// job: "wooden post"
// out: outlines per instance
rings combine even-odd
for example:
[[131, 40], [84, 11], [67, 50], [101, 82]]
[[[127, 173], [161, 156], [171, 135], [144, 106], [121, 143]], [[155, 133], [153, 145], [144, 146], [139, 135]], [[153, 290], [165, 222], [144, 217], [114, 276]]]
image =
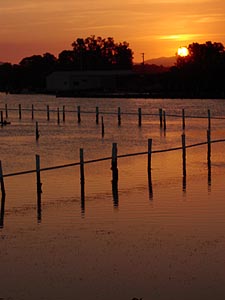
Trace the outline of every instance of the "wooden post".
[[122, 125], [121, 124], [121, 109], [122, 108], [118, 107], [118, 126]]
[[22, 118], [21, 105], [20, 103], [19, 105], [19, 119], [21, 119]]
[[118, 175], [117, 160], [117, 143], [113, 143], [112, 146], [112, 160], [111, 164], [112, 176], [112, 180], [117, 181], [118, 181]]
[[211, 183], [211, 132], [208, 128], [207, 133], [207, 142], [208, 142], [207, 146], [208, 150], [207, 153], [207, 157], [208, 173], [208, 184], [210, 187]]
[[65, 105], [63, 105], [63, 122], [65, 122]]
[[84, 149], [80, 148], [80, 176], [81, 192], [81, 205], [82, 213], [84, 213], [85, 209], [85, 184], [84, 167], [84, 155], [83, 150]]
[[166, 130], [166, 113], [164, 109], [163, 111], [163, 126], [165, 132]]
[[80, 110], [80, 106], [77, 107], [77, 111], [78, 123], [82, 122], [81, 121]]
[[211, 113], [209, 109], [208, 110], [208, 130], [211, 131]]
[[34, 117], [34, 105], [32, 103], [32, 110], [31, 108], [32, 113], [32, 117], [31, 115], [33, 121]]
[[96, 107], [96, 124], [99, 124], [99, 107]]
[[182, 109], [182, 129], [185, 130], [185, 111], [186, 110]]
[[160, 124], [160, 128], [164, 127], [163, 126], [163, 111], [161, 107], [159, 110], [159, 116]]
[[141, 108], [138, 108], [138, 124], [140, 128], [142, 124], [142, 112]]
[[3, 118], [3, 111], [0, 112], [1, 118], [1, 122], [0, 120], [1, 124], [1, 126], [2, 128], [4, 124], [3, 121], [4, 123]]
[[50, 119], [49, 105], [47, 105], [47, 121], [51, 120]]
[[39, 131], [38, 123], [36, 120], [36, 140], [38, 140], [40, 136]]
[[183, 169], [183, 177], [186, 177], [186, 143], [185, 134], [183, 133], [181, 137], [182, 137], [182, 153]]
[[8, 118], [8, 108], [6, 103], [5, 105], [5, 114], [7, 120]]
[[152, 173], [151, 172], [151, 162], [152, 148], [152, 139], [148, 139], [148, 167], [147, 171], [148, 169], [148, 174]]
[[38, 155], [36, 155], [36, 172], [37, 188], [37, 193], [42, 193], [42, 186], [40, 172], [40, 156]]
[[2, 166], [1, 159], [0, 162], [0, 178], [1, 190], [2, 196], [5, 196], [5, 189], [4, 180]]
[[105, 133], [104, 124], [104, 119], [102, 115], [101, 120], [101, 124], [102, 132], [102, 136], [103, 138]]
[[60, 124], [60, 117], [59, 106], [57, 109], [57, 123]]

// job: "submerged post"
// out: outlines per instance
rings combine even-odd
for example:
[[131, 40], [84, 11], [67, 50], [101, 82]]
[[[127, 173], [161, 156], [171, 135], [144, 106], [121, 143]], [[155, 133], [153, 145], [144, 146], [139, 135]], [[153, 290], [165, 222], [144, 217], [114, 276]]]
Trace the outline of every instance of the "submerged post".
[[63, 105], [63, 122], [65, 122], [65, 105]]
[[138, 126], [141, 127], [142, 123], [142, 112], [141, 108], [138, 108]]
[[23, 118], [22, 117], [21, 104], [19, 104], [19, 119]]
[[163, 126], [165, 132], [166, 130], [166, 113], [164, 109], [163, 111]]
[[211, 113], [209, 109], [208, 110], [208, 130], [211, 131]]
[[208, 168], [212, 167], [211, 166], [211, 133], [209, 129], [207, 131], [207, 143], [208, 141], [207, 147], [208, 145], [207, 158]]
[[164, 127], [163, 126], [163, 111], [161, 107], [159, 110], [159, 116], [160, 124], [160, 128]]
[[117, 143], [113, 143], [112, 146], [112, 160], [111, 165], [112, 175], [112, 179], [113, 181], [117, 181], [118, 179], [118, 175], [117, 160]]
[[152, 173], [151, 172], [151, 163], [152, 149], [152, 139], [148, 139], [148, 166], [147, 171], [148, 169], [148, 174]]
[[104, 119], [102, 115], [101, 120], [101, 127], [102, 131], [101, 129], [102, 135], [103, 138], [105, 133], [104, 124]]
[[82, 122], [81, 121], [80, 110], [80, 106], [77, 107], [77, 111], [78, 123]]
[[47, 106], [47, 121], [51, 120], [50, 119], [49, 106], [48, 104]]
[[96, 107], [96, 124], [99, 124], [99, 107]]
[[186, 177], [186, 143], [185, 134], [183, 133], [181, 137], [182, 137], [182, 153], [183, 169], [183, 177]]
[[122, 125], [121, 124], [121, 109], [122, 108], [118, 107], [118, 126]]
[[1, 190], [2, 196], [5, 196], [5, 188], [3, 175], [2, 164], [0, 159], [0, 178]]
[[37, 188], [37, 193], [42, 193], [42, 186], [40, 172], [40, 156], [38, 155], [36, 155], [36, 172]]
[[186, 110], [182, 109], [182, 129], [185, 130], [185, 111]]
[[39, 130], [38, 123], [36, 120], [36, 140], [38, 140], [40, 135]]
[[85, 184], [84, 169], [84, 153], [82, 148], [80, 148], [80, 176], [81, 192], [81, 202], [82, 212], [84, 212], [84, 204], [85, 202], [84, 203], [85, 197], [85, 190], [84, 186]]
[[32, 104], [31, 113], [32, 121], [34, 118], [34, 105]]
[[7, 120], [8, 118], [8, 108], [6, 103], [5, 105], [5, 114]]

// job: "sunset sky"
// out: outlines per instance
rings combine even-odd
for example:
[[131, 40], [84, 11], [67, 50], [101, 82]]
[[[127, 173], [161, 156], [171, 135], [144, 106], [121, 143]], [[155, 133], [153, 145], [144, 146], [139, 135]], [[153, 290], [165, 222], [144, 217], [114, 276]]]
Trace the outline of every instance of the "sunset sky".
[[72, 49], [71, 43], [79, 37], [86, 37], [92, 35], [104, 37], [114, 37], [116, 42], [127, 41], [134, 52], [134, 62], [140, 62], [142, 58], [140, 53], [145, 52], [145, 59], [174, 55], [180, 46], [187, 46], [193, 42], [203, 43], [209, 40], [213, 42], [222, 42], [225, 46], [225, 0], [112, 0], [41, 0], [0, 0], [0, 61], [5, 62], [18, 63], [22, 58], [36, 54], [41, 54], [49, 52], [57, 56], [64, 49]]

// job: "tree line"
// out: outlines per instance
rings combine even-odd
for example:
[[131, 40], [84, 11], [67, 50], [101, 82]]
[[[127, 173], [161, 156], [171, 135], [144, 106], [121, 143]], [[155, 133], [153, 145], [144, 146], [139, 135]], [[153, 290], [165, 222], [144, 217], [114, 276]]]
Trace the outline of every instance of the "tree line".
[[84, 39], [82, 38], [77, 38], [72, 44], [72, 50], [64, 50], [60, 53], [57, 59], [52, 53], [46, 53], [42, 55], [31, 55], [33, 56], [23, 58], [18, 64], [13, 65], [10, 63], [5, 63], [0, 66], [0, 91], [19, 91], [24, 89], [36, 91], [41, 91], [45, 89], [46, 76], [54, 71], [68, 71], [75, 70], [73, 71], [98, 70], [113, 70], [124, 69], [122, 70], [132, 69], [133, 61], [133, 53], [127, 42], [115, 42], [113, 38], [110, 37], [106, 38], [92, 36]]
[[203, 44], [193, 43], [187, 47], [189, 54], [184, 57], [177, 55], [176, 62], [174, 66], [168, 69], [158, 68], [155, 66], [135, 65], [133, 62], [133, 52], [127, 42], [116, 43], [113, 38], [104, 38], [92, 36], [84, 39], [80, 38], [76, 39], [72, 44], [72, 50], [64, 50], [59, 54], [57, 58], [51, 53], [46, 53], [42, 55], [34, 55], [22, 59], [19, 64], [14, 65], [7, 63], [0, 65], [0, 91], [19, 92], [22, 90], [37, 92], [45, 92], [46, 76], [55, 71], [63, 71], [110, 70], [133, 70], [135, 75], [126, 84], [126, 91], [129, 92], [147, 93], [153, 97], [209, 97], [213, 98], [220, 97], [225, 98], [225, 49], [222, 43], [209, 41]]

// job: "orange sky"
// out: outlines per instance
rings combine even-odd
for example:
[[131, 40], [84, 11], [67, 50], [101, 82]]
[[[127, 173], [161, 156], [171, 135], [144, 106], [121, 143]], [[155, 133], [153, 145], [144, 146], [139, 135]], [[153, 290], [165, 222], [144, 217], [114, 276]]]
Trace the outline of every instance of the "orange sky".
[[193, 42], [203, 43], [209, 40], [216, 42], [221, 42], [225, 45], [225, 0], [99, 0], [4, 0], [0, 0], [0, 61], [18, 63], [23, 57], [49, 52], [57, 56], [63, 49], [72, 49], [71, 44], [78, 37], [86, 37], [92, 35], [106, 37], [114, 37], [116, 42], [128, 41], [134, 53], [134, 61], [140, 62], [142, 58], [140, 53], [145, 52], [145, 59], [163, 56], [173, 56], [179, 46], [187, 46]]

